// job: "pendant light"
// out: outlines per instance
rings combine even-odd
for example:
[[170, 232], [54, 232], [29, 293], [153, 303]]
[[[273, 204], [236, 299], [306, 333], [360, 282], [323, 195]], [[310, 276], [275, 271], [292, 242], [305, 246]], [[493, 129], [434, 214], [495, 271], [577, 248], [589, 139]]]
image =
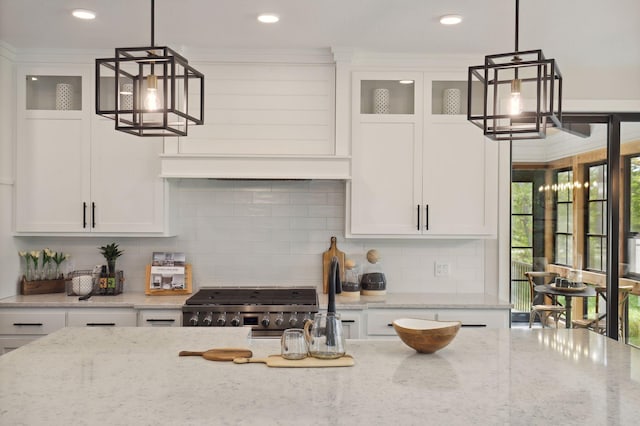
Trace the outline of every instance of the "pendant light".
[[485, 61], [483, 65], [469, 67], [468, 82], [467, 119], [482, 129], [486, 137], [497, 140], [540, 139], [545, 138], [547, 125], [561, 127], [562, 77], [554, 59], [546, 59], [541, 50], [519, 51], [518, 41], [519, 21], [519, 0], [516, 0], [515, 17], [515, 52], [485, 56]]
[[138, 136], [186, 136], [189, 123], [199, 125], [203, 124], [204, 106], [204, 75], [190, 66], [185, 58], [170, 48], [155, 46], [154, 34], [155, 2], [151, 0], [151, 45], [147, 47], [115, 48], [115, 58], [96, 59], [96, 114], [115, 120], [115, 129]]

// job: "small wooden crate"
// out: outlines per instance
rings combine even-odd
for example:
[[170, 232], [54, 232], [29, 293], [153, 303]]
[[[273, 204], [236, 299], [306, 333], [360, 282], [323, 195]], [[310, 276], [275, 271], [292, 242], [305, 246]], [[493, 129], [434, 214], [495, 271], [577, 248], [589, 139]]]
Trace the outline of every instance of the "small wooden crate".
[[65, 279], [49, 280], [45, 280], [27, 281], [23, 275], [20, 287], [20, 293], [23, 295], [42, 294], [55, 293], [65, 293]]

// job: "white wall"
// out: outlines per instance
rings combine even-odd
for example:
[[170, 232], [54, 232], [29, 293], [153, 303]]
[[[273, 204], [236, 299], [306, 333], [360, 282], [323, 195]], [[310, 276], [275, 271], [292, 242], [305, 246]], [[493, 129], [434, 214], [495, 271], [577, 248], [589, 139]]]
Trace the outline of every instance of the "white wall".
[[[338, 248], [349, 256], [364, 257], [367, 250], [375, 247], [380, 253], [390, 292], [441, 292], [484, 293], [485, 243], [481, 240], [344, 240], [345, 184], [341, 181], [240, 181], [218, 180], [180, 180], [174, 200], [179, 205], [178, 236], [170, 238], [65, 238], [21, 237], [16, 239], [21, 249], [40, 249], [45, 247], [71, 253], [74, 267], [80, 270], [102, 262], [97, 246], [116, 240], [125, 251], [118, 266], [126, 272], [125, 292], [144, 292], [144, 269], [154, 251], [170, 250], [186, 252], [188, 262], [193, 264], [195, 286], [265, 285], [321, 285], [322, 269], [322, 253], [329, 248], [331, 235], [338, 237]], [[434, 277], [435, 260], [451, 264], [450, 277]]]
[[0, 284], [0, 297], [15, 294], [17, 287], [17, 281], [19, 265], [19, 260], [15, 243], [11, 237], [12, 227], [12, 202], [13, 180], [13, 142], [15, 135], [15, 95], [13, 53], [8, 47], [0, 43]]

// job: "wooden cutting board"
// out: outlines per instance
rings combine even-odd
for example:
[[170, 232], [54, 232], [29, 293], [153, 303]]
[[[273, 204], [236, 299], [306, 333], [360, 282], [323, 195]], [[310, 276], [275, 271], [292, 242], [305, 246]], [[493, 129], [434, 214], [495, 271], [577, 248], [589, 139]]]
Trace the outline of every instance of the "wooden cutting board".
[[329, 277], [331, 270], [331, 261], [334, 256], [337, 257], [339, 262], [340, 276], [341, 281], [344, 282], [344, 273], [345, 253], [337, 249], [337, 240], [335, 236], [331, 236], [331, 241], [330, 248], [323, 253], [323, 293], [328, 295], [329, 287]]
[[201, 356], [207, 360], [216, 361], [231, 361], [237, 358], [249, 358], [253, 355], [251, 351], [247, 349], [229, 348], [221, 348], [217, 349], [212, 349], [205, 351], [181, 351], [178, 356]]
[[237, 358], [233, 360], [235, 364], [258, 363], [265, 363], [268, 367], [305, 368], [332, 367], [344, 367], [353, 366], [355, 363], [353, 357], [349, 355], [344, 355], [343, 357], [335, 359], [321, 359], [312, 357], [308, 357], [300, 360], [291, 360], [285, 359], [280, 355], [271, 355], [266, 358]]

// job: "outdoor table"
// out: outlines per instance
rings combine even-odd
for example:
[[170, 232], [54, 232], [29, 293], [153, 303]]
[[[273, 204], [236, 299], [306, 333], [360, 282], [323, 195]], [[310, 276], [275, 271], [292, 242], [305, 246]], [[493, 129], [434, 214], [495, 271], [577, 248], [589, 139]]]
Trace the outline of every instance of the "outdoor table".
[[592, 297], [596, 296], [596, 292], [594, 288], [589, 286], [579, 291], [574, 288], [560, 288], [556, 287], [551, 284], [544, 285], [538, 285], [533, 289], [537, 292], [554, 296], [564, 296], [566, 301], [566, 306], [567, 310], [565, 324], [567, 329], [572, 327], [571, 317], [572, 301], [572, 297]]

